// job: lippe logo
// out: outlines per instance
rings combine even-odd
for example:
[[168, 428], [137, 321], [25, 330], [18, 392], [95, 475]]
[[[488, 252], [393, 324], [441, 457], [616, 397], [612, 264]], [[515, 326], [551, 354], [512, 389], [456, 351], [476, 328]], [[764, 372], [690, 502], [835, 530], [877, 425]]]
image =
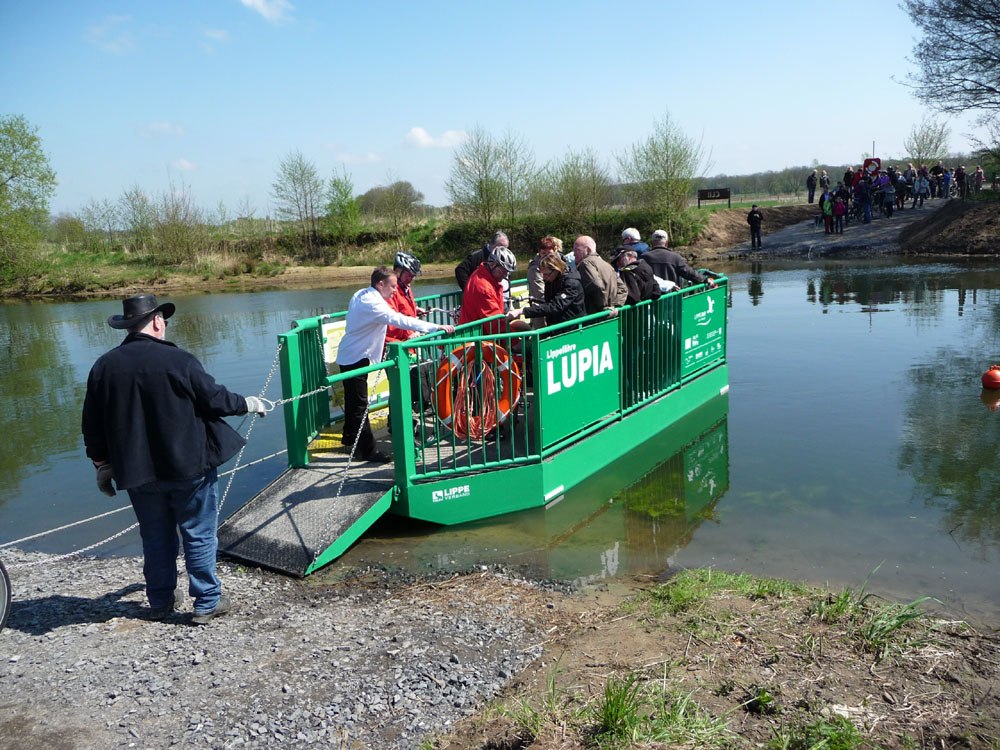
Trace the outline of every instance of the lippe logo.
[[460, 486], [449, 488], [442, 490], [436, 490], [432, 491], [432, 502], [435, 503], [461, 498], [466, 498], [470, 496], [470, 485], [466, 484]]

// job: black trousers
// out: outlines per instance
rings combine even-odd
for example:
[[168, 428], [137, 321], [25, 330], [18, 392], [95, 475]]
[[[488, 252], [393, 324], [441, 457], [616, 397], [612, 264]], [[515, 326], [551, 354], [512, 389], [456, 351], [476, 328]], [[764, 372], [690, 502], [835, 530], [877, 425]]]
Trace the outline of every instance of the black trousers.
[[[368, 378], [367, 373], [343, 380], [345, 400], [344, 406], [345, 420], [342, 443], [352, 448], [357, 437], [358, 441], [357, 454], [365, 460], [375, 452], [375, 441], [367, 415], [368, 407]], [[338, 365], [341, 373], [369, 366], [370, 361], [366, 358], [348, 365]]]

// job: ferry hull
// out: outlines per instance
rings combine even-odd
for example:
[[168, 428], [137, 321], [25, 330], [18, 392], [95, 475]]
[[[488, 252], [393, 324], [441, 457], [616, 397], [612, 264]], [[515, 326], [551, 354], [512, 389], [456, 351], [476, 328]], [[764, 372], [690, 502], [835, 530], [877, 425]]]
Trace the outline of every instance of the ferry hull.
[[567, 490], [581, 483], [620, 457], [674, 424], [710, 400], [728, 392], [728, 365], [722, 364], [685, 383], [679, 388], [537, 463], [413, 484], [400, 494], [389, 510], [395, 514], [445, 525], [453, 525], [542, 506], [555, 502]]

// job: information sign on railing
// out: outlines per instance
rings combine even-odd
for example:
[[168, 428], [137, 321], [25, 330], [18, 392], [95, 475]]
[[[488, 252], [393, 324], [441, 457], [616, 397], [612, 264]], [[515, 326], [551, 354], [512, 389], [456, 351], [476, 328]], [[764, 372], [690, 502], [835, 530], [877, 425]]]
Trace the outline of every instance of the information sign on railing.
[[685, 377], [724, 356], [726, 309], [726, 287], [718, 287], [702, 294], [685, 297], [682, 309], [682, 359], [681, 376]]

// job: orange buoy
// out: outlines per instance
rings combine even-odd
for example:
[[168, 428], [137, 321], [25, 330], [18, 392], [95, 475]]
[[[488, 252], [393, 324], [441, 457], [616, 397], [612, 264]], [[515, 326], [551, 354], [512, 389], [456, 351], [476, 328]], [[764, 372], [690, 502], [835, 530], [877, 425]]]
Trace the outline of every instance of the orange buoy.
[[981, 379], [983, 387], [988, 389], [995, 390], [1000, 389], [1000, 365], [993, 365], [983, 374]]

